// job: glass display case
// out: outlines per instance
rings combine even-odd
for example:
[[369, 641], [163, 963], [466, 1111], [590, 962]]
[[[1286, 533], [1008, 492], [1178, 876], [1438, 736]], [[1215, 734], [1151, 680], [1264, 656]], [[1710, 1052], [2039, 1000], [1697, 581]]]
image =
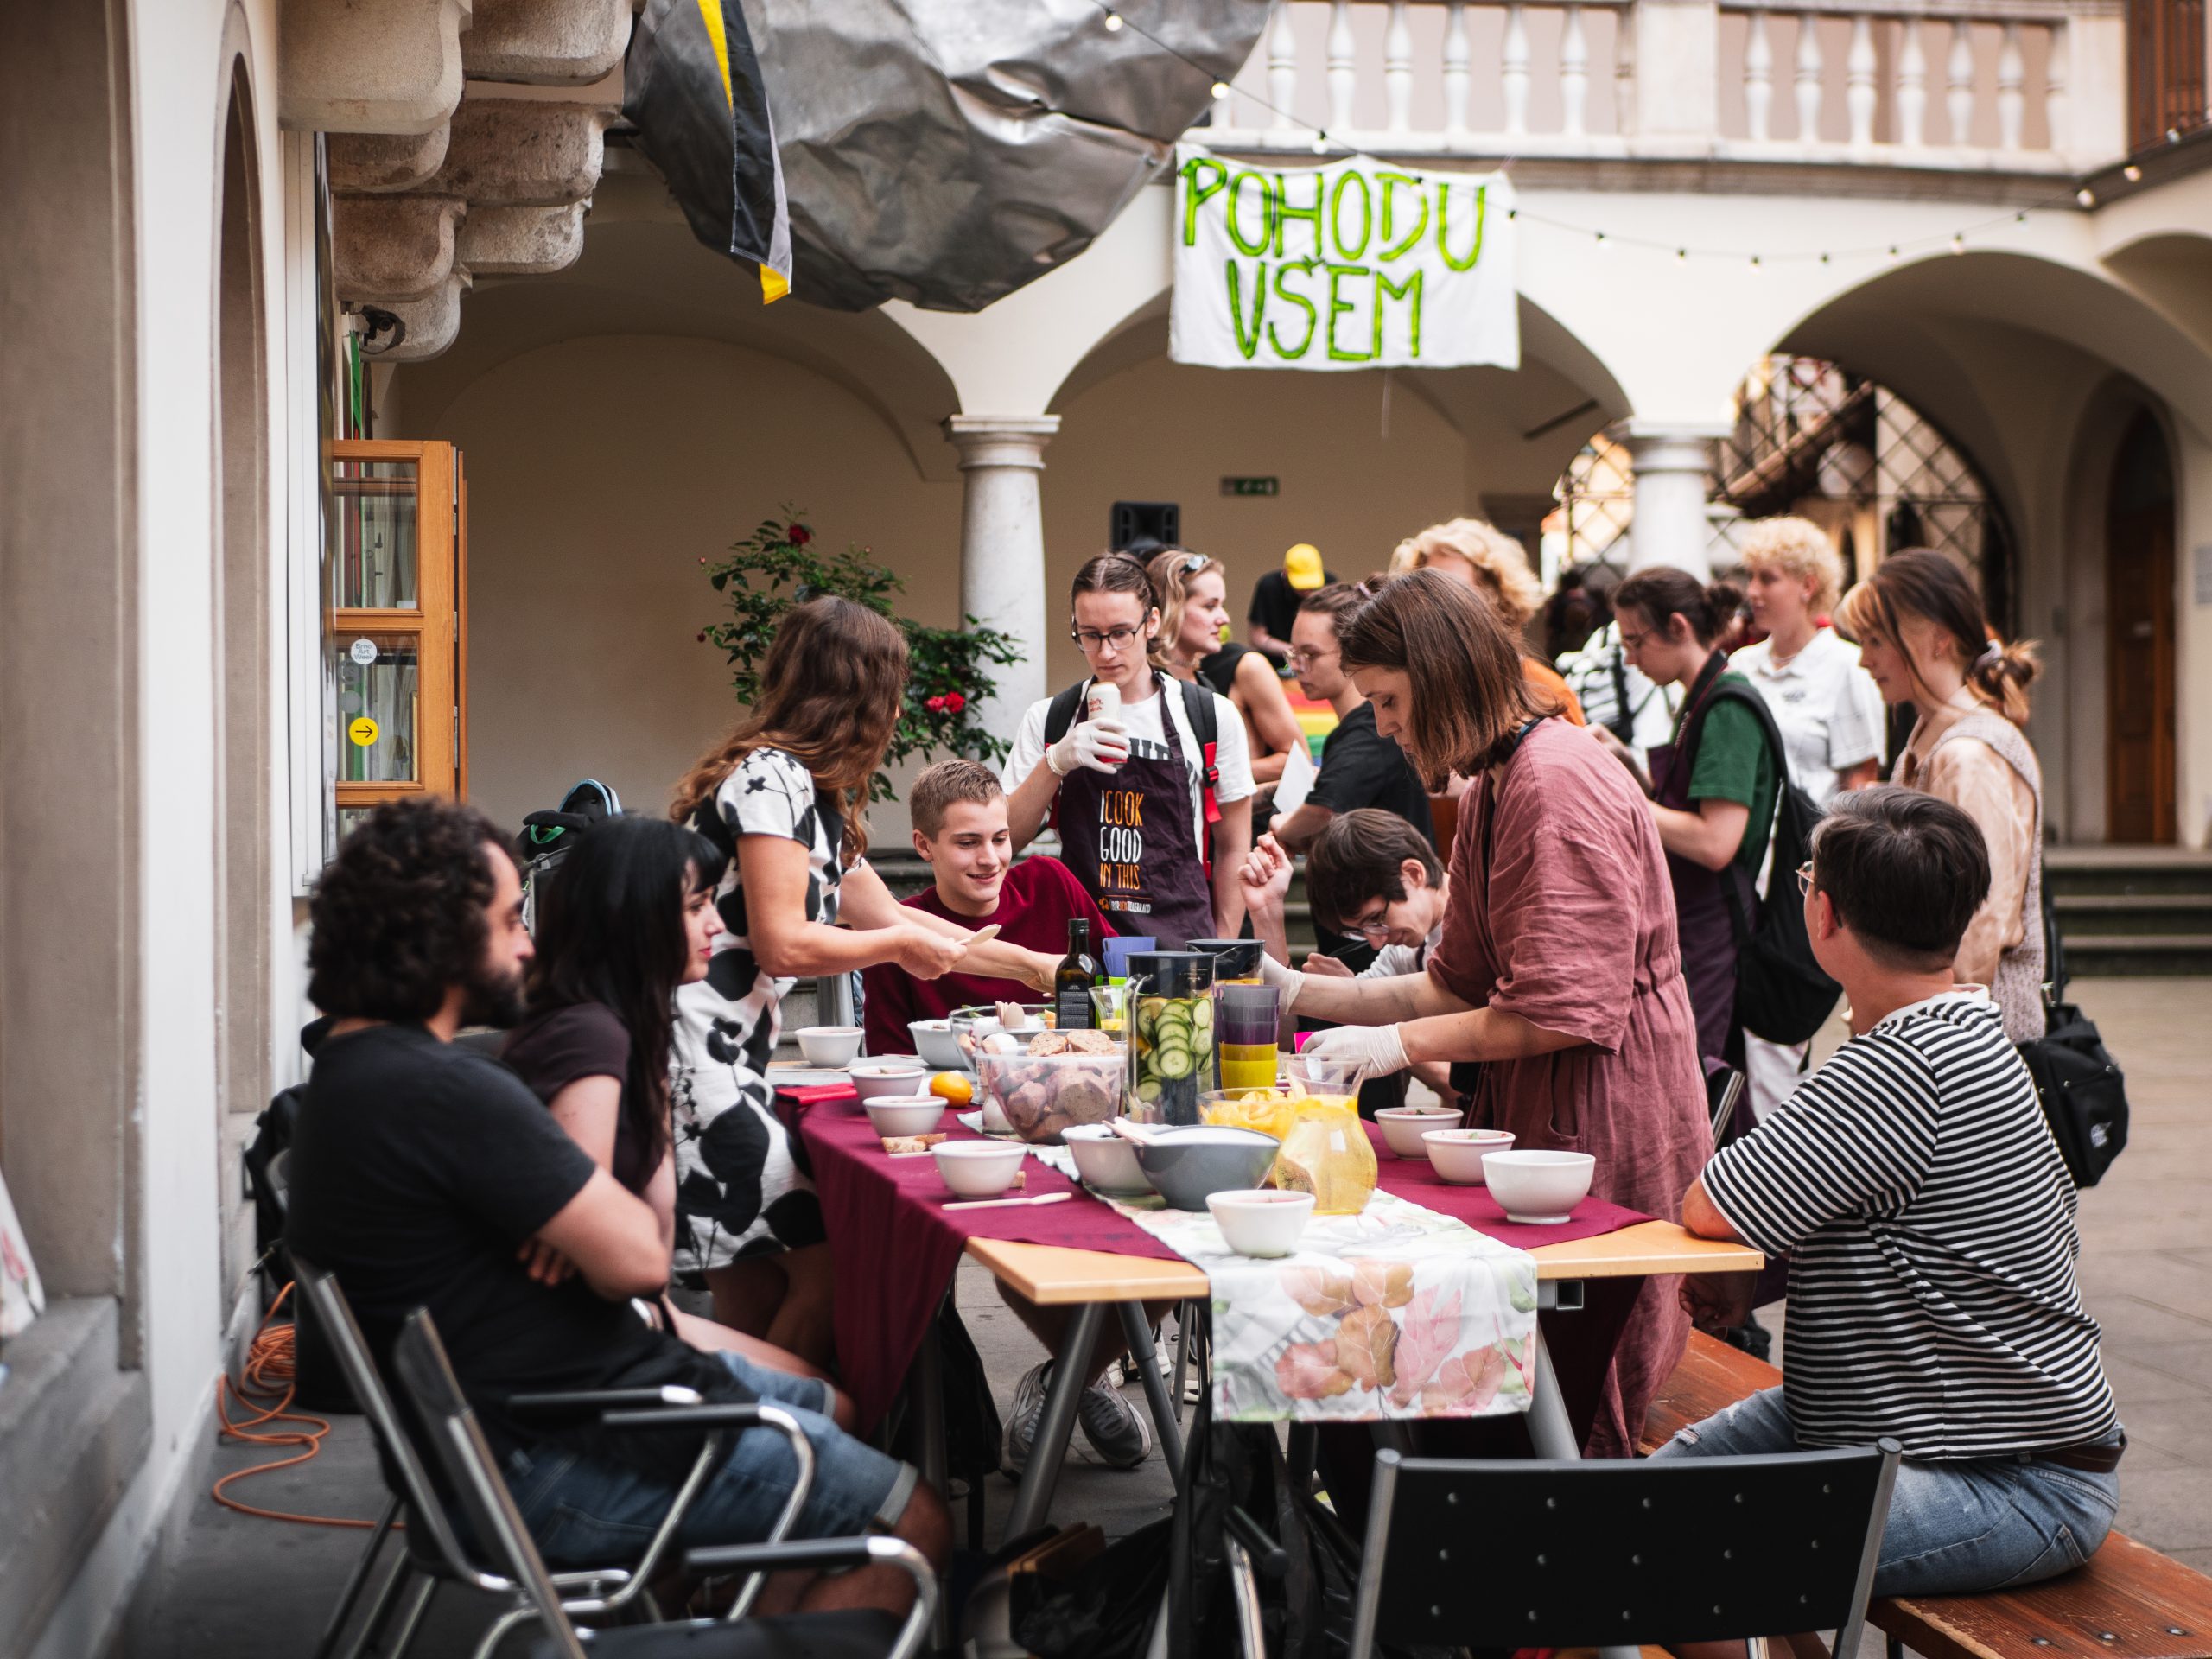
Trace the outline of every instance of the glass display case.
[[341, 440], [331, 443], [325, 671], [336, 751], [332, 766], [340, 836], [377, 802], [424, 791], [465, 797], [467, 790], [466, 670], [467, 611], [465, 486], [459, 452], [450, 444], [434, 442]]

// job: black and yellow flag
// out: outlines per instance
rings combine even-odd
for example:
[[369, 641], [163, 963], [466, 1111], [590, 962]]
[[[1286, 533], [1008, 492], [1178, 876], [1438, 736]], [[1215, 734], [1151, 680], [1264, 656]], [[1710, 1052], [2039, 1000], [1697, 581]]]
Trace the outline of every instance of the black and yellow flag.
[[788, 206], [766, 88], [740, 0], [651, 0], [634, 29], [626, 66], [625, 116], [636, 127], [639, 149], [660, 169], [698, 238], [730, 257], [757, 266], [764, 302], [773, 302], [791, 290], [792, 263]]

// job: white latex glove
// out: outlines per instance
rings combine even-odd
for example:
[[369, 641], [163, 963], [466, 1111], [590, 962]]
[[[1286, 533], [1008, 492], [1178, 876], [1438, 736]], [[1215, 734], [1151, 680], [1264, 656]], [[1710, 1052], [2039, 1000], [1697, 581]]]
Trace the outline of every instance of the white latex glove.
[[1088, 721], [1075, 725], [1047, 751], [1047, 760], [1056, 776], [1065, 777], [1077, 765], [1111, 774], [1128, 758], [1130, 748], [1126, 729], [1117, 722]]
[[1315, 1033], [1307, 1039], [1303, 1053], [1336, 1062], [1364, 1065], [1368, 1077], [1387, 1076], [1403, 1070], [1410, 1064], [1397, 1025], [1372, 1027], [1341, 1027]]
[[1279, 1013], [1286, 1016], [1290, 1014], [1303, 988], [1304, 976], [1263, 951], [1260, 959], [1260, 971], [1262, 982], [1279, 990]]

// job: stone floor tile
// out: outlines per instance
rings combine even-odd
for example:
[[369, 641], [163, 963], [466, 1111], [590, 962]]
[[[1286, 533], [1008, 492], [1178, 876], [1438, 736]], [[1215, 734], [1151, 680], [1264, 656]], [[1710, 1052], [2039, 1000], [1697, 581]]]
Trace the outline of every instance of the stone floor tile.
[[2133, 1470], [2122, 1465], [2118, 1524], [2122, 1531], [2163, 1552], [2212, 1548], [2212, 1468]]

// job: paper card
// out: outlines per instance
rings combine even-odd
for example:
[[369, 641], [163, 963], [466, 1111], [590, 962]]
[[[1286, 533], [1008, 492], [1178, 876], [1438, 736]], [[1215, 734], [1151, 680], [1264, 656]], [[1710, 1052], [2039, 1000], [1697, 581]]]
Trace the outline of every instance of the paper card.
[[1284, 768], [1275, 786], [1274, 808], [1278, 818], [1287, 817], [1304, 804], [1319, 774], [1307, 745], [1301, 741], [1292, 746], [1286, 753]]

